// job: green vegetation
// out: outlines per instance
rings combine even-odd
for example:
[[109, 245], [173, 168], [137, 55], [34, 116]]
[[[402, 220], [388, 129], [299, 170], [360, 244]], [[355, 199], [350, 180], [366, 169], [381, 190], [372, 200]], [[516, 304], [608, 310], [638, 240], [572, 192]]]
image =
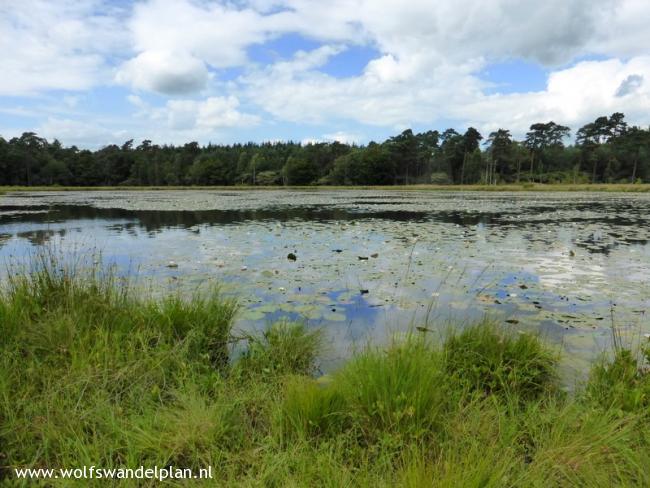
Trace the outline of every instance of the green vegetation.
[[[322, 335], [302, 325], [279, 323], [235, 346], [231, 327], [237, 304], [222, 299], [216, 290], [189, 300], [174, 296], [156, 300], [138, 295], [127, 284], [107, 273], [64, 270], [43, 260], [31, 275], [11, 278], [0, 296], [0, 483], [12, 484], [13, 467], [99, 467], [176, 466], [197, 469], [211, 465], [215, 478], [204, 485], [247, 486], [650, 486], [650, 429], [648, 419], [650, 400], [650, 375], [633, 353], [619, 348], [612, 362], [604, 359], [594, 367], [589, 383], [572, 395], [561, 392], [556, 374], [557, 356], [533, 335], [511, 333], [487, 322], [451, 334], [439, 345], [425, 333], [408, 334], [383, 347], [368, 347], [330, 376], [314, 378]], [[42, 486], [69, 486], [67, 480], [47, 480]], [[86, 479], [84, 486], [106, 484]]]
[[[582, 191], [599, 192], [634, 192], [639, 193], [650, 192], [650, 184], [645, 183], [629, 184], [578, 184], [562, 183], [554, 184], [532, 183], [508, 183], [510, 184], [487, 185], [478, 184], [466, 185], [439, 185], [435, 184], [393, 185], [380, 185], [370, 186], [358, 185], [342, 186], [338, 185], [320, 186], [316, 185], [306, 186], [298, 186], [288, 185], [282, 188], [319, 191], [320, 190], [358, 190], [362, 189], [406, 191], [484, 191], [497, 192], [501, 191], [520, 192], [578, 192]], [[247, 185], [225, 186], [220, 185], [210, 186], [170, 186], [166, 187], [158, 186], [103, 186], [97, 187], [79, 186], [58, 186], [10, 186], [0, 187], [0, 194], [19, 191], [66, 191], [180, 191], [215, 190], [241, 191], [254, 190], [278, 190], [278, 186], [255, 186]]]
[[457, 335], [451, 335], [444, 345], [446, 372], [460, 385], [470, 391], [475, 391], [485, 395], [497, 395], [506, 398], [525, 402], [538, 400], [552, 391], [556, 384], [554, 365], [556, 358], [547, 351], [537, 338], [527, 334], [522, 334], [515, 338], [504, 338], [495, 327], [488, 324], [481, 327], [470, 328]]
[[599, 118], [576, 130], [574, 145], [564, 146], [570, 136], [570, 128], [551, 122], [533, 123], [522, 141], [515, 141], [508, 129], [499, 129], [484, 137], [472, 126], [462, 134], [453, 129], [442, 131], [432, 130], [415, 134], [409, 129], [380, 143], [371, 142], [365, 147], [336, 142], [308, 144], [289, 142], [199, 146], [195, 141], [181, 146], [158, 146], [147, 140], [134, 147], [133, 139], [119, 146], [113, 144], [94, 151], [62, 146], [58, 140], [49, 142], [30, 131], [7, 141], [0, 137], [0, 186], [64, 186], [87, 187], [110, 186], [143, 186], [170, 187], [187, 185], [220, 186], [241, 185], [259, 186], [298, 185], [398, 185], [431, 184], [437, 185], [570, 184], [574, 185], [603, 183], [636, 184], [650, 181], [650, 129], [627, 125], [621, 112]]

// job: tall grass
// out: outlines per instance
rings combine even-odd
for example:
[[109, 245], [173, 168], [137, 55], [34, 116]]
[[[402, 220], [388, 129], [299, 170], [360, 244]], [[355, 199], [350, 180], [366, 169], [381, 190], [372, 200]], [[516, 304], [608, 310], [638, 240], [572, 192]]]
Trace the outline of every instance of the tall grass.
[[310, 375], [315, 373], [315, 360], [321, 346], [322, 336], [320, 329], [309, 330], [305, 324], [282, 321], [269, 326], [260, 336], [248, 336], [248, 347], [239, 360], [236, 370], [240, 373], [262, 377], [277, 378], [287, 374]]
[[[515, 335], [489, 323], [479, 323], [437, 344], [417, 334], [381, 347], [368, 347], [326, 379], [314, 377], [323, 335], [300, 324], [279, 323], [248, 339], [243, 355], [231, 358], [232, 327], [237, 305], [213, 291], [188, 299], [173, 295], [157, 300], [139, 294], [109, 273], [74, 271], [44, 261], [30, 274], [8, 280], [0, 296], [0, 484], [21, 485], [12, 472], [14, 467], [102, 467], [173, 466], [197, 469], [211, 465], [216, 479], [206, 481], [206, 486], [554, 486], [650, 486], [650, 429], [647, 422], [650, 375], [633, 354], [620, 350], [613, 361], [596, 363], [588, 384], [572, 396], [561, 394], [556, 373], [557, 355], [534, 335]], [[45, 480], [42, 486], [69, 486], [69, 480]], [[123, 486], [143, 486], [141, 480], [124, 481]], [[84, 480], [83, 485], [105, 485], [99, 480]]]
[[[228, 342], [236, 305], [213, 292], [187, 300], [174, 296], [158, 301], [135, 297], [126, 284], [119, 285], [113, 276], [61, 267], [55, 262], [43, 261], [32, 274], [12, 277], [0, 297], [0, 321], [2, 325], [0, 409], [3, 421], [0, 430], [1, 448], [10, 465], [71, 466], [101, 463], [108, 467], [121, 465], [142, 455], [131, 440], [135, 432], [154, 418], [179, 416], [183, 421], [191, 422], [193, 415], [177, 414], [178, 410], [187, 410], [189, 392], [194, 393], [188, 412], [209, 420], [197, 406], [212, 402], [218, 391], [219, 370], [228, 363]], [[185, 448], [176, 445], [167, 456], [173, 458]], [[221, 421], [215, 416], [213, 424]]]
[[529, 334], [512, 335], [488, 321], [457, 334], [451, 333], [444, 345], [446, 371], [452, 379], [465, 388], [486, 395], [496, 394], [510, 398], [514, 397], [525, 402], [538, 399], [551, 392], [557, 385], [555, 366], [557, 358], [538, 338]]

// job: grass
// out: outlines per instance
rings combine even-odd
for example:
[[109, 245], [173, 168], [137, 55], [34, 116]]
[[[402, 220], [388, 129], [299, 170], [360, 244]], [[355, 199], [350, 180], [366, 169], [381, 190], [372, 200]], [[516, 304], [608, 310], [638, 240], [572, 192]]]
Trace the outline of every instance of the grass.
[[465, 185], [442, 185], [426, 184], [375, 186], [257, 186], [243, 185], [221, 186], [87, 186], [6, 186], [0, 187], [0, 194], [19, 191], [159, 191], [208, 190], [237, 190], [241, 191], [254, 190], [351, 190], [370, 189], [388, 191], [403, 191], [418, 190], [441, 191], [490, 191], [543, 192], [547, 191], [562, 192], [589, 191], [602, 192], [650, 192], [650, 183], [610, 183], [582, 184], [560, 183], [553, 184], [533, 183], [509, 183], [494, 185], [477, 184]]
[[526, 402], [538, 400], [553, 392], [557, 384], [557, 380], [554, 368], [556, 357], [535, 337], [525, 333], [517, 336], [504, 335], [494, 324], [486, 323], [481, 326], [473, 327], [456, 334], [450, 335], [444, 345], [446, 373], [457, 383], [470, 391], [474, 391], [486, 396], [498, 395], [507, 399], [512, 398]]
[[[368, 347], [331, 375], [315, 378], [323, 336], [302, 324], [280, 323], [247, 338], [242, 354], [234, 354], [232, 326], [237, 306], [214, 291], [187, 300], [174, 295], [158, 300], [137, 294], [126, 284], [105, 273], [63, 270], [44, 261], [29, 275], [11, 278], [0, 295], [0, 485], [22, 486], [14, 477], [14, 467], [103, 467], [173, 466], [197, 469], [212, 465], [214, 477], [204, 486], [522, 486], [650, 486], [650, 428], [648, 424], [650, 377], [642, 361], [650, 360], [619, 349], [612, 361], [602, 360], [595, 365], [588, 383], [573, 395], [562, 394], [556, 374], [557, 355], [534, 335], [515, 335], [486, 321], [449, 336], [440, 344], [417, 332], [381, 347]], [[123, 486], [158, 486], [158, 481], [124, 480]], [[68, 486], [70, 481], [49, 479], [41, 486]], [[104, 486], [103, 480], [84, 480], [83, 486]]]
[[267, 377], [274, 379], [290, 374], [310, 375], [316, 373], [314, 359], [319, 351], [321, 343], [321, 333], [318, 329], [310, 330], [302, 323], [279, 322], [270, 326], [259, 336], [248, 336], [248, 346], [236, 365], [235, 371], [243, 376]]

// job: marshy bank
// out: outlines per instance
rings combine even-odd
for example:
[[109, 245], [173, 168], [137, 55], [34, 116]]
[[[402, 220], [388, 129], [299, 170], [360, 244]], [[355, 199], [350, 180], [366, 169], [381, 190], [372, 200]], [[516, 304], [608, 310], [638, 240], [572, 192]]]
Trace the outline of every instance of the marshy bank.
[[[156, 300], [139, 294], [109, 273], [77, 273], [46, 264], [32, 274], [8, 280], [0, 298], [0, 483], [14, 483], [14, 468], [177, 466], [198, 469], [211, 465], [214, 479], [205, 481], [206, 486], [503, 486], [648, 486], [650, 482], [650, 376], [647, 372], [648, 350], [635, 353], [618, 348], [612, 360], [595, 363], [588, 382], [571, 395], [564, 393], [557, 382], [557, 352], [531, 334], [512, 334], [487, 321], [451, 334], [439, 343], [424, 333], [405, 334], [385, 347], [366, 347], [330, 376], [317, 377], [317, 358], [323, 339], [317, 329], [287, 322], [276, 323], [260, 335], [241, 337], [232, 329], [238, 306], [214, 290], [187, 300], [173, 294]], [[68, 486], [69, 480], [43, 480], [43, 486]], [[142, 481], [132, 480], [124, 485], [141, 486]], [[83, 480], [84, 486], [102, 482]]]

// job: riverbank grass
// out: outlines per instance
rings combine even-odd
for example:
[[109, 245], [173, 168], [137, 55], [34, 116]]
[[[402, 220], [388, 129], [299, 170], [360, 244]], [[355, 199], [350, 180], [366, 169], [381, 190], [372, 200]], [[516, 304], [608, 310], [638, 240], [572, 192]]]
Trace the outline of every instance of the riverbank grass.
[[[237, 306], [214, 290], [188, 300], [175, 295], [159, 299], [142, 296], [117, 278], [97, 272], [72, 273], [55, 266], [43, 266], [31, 274], [9, 280], [0, 297], [0, 484], [32, 486], [34, 481], [15, 481], [14, 468], [66, 468], [93, 466], [105, 468], [173, 466], [197, 470], [211, 465], [214, 478], [195, 484], [233, 486], [650, 486], [650, 430], [648, 426], [650, 378], [638, 356], [619, 350], [613, 362], [604, 359], [594, 367], [589, 383], [572, 395], [561, 392], [557, 377], [557, 354], [533, 335], [512, 333], [486, 321], [452, 334], [440, 343], [419, 332], [402, 336], [385, 345], [365, 348], [333, 374], [317, 378], [317, 361], [324, 335], [302, 324], [276, 323], [260, 334], [235, 338], [232, 329]], [[41, 486], [69, 486], [69, 480], [48, 479]], [[103, 480], [82, 480], [83, 486], [101, 486]], [[142, 486], [143, 480], [124, 481], [123, 486]], [[167, 482], [183, 486], [182, 479]], [[157, 487], [155, 479], [144, 484]]]

